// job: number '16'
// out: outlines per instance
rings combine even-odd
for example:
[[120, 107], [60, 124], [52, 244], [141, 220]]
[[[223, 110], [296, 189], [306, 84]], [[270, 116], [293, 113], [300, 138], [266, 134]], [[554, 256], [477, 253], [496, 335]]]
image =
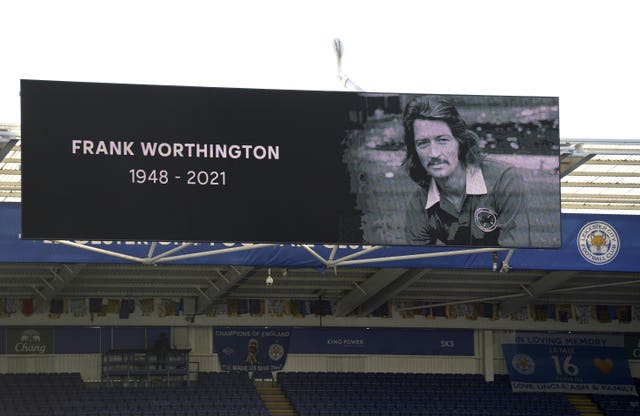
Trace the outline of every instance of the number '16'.
[[555, 369], [558, 375], [562, 375], [575, 376], [579, 373], [579, 368], [574, 364], [570, 362], [572, 357], [571, 355], [565, 356], [561, 366], [560, 359], [557, 355], [552, 355], [551, 358], [554, 363]]

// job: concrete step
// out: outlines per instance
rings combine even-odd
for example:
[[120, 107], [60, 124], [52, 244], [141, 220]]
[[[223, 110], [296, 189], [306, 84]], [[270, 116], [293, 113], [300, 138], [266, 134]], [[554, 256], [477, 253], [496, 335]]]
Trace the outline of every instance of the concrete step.
[[271, 416], [298, 416], [291, 403], [279, 386], [271, 382], [266, 383], [264, 382], [255, 382], [256, 388], [264, 404]]
[[582, 416], [604, 416], [604, 414], [590, 396], [585, 395], [581, 394], [567, 394], [566, 396], [568, 400], [573, 406], [580, 414]]

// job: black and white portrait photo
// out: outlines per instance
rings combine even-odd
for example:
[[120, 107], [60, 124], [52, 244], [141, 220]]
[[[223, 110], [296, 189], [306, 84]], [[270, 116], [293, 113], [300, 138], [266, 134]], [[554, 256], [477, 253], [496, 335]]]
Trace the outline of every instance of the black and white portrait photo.
[[363, 240], [375, 244], [402, 245], [440, 245], [496, 247], [560, 247], [560, 234], [558, 99], [542, 97], [512, 97], [363, 94], [365, 104], [360, 115], [363, 128], [353, 130], [348, 138], [345, 161], [350, 173], [351, 190], [356, 196], [358, 209], [362, 212], [361, 225]]

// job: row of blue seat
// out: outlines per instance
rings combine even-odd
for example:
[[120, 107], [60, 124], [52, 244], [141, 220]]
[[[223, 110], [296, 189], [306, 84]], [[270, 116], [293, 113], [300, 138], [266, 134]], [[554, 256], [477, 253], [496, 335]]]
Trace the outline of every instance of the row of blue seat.
[[245, 392], [233, 392], [217, 391], [208, 394], [200, 392], [195, 393], [177, 394], [165, 394], [152, 393], [133, 395], [103, 394], [90, 393], [84, 394], [76, 392], [61, 392], [55, 395], [38, 393], [38, 391], [20, 391], [16, 392], [8, 391], [0, 391], [0, 402], [5, 401], [19, 400], [38, 401], [46, 400], [51, 401], [77, 400], [94, 401], [110, 401], [114, 400], [125, 401], [140, 401], [144, 402], [165, 401], [200, 401], [223, 400], [246, 400], [260, 397], [258, 393], [249, 391]]
[[267, 410], [260, 410], [252, 411], [244, 409], [240, 410], [221, 411], [212, 409], [204, 410], [181, 410], [177, 411], [169, 410], [140, 411], [136, 410], [109, 411], [109, 412], [90, 410], [77, 410], [70, 413], [66, 410], [50, 409], [42, 409], [34, 411], [28, 409], [28, 411], [17, 409], [10, 411], [4, 411], [0, 410], [0, 416], [270, 416]]
[[565, 406], [537, 406], [530, 403], [523, 404], [519, 406], [477, 406], [421, 405], [390, 403], [385, 404], [379, 403], [375, 406], [365, 406], [353, 404], [341, 406], [303, 405], [295, 405], [296, 410], [300, 412], [307, 411], [326, 411], [330, 412], [335, 411], [350, 414], [354, 412], [362, 411], [371, 412], [398, 411], [402, 412], [407, 411], [411, 412], [416, 411], [420, 412], [435, 411], [441, 412], [445, 411], [458, 412], [467, 412], [471, 413], [479, 411], [484, 411], [503, 412], [507, 411], [516, 412], [526, 412], [543, 415], [556, 412], [570, 413], [575, 412], [575, 408], [569, 405]]
[[186, 409], [190, 408], [194, 409], [203, 408], [223, 409], [230, 408], [260, 408], [264, 407], [264, 403], [260, 400], [251, 399], [253, 400], [244, 400], [240, 403], [236, 400], [224, 400], [212, 401], [214, 400], [196, 402], [192, 401], [159, 402], [137, 401], [86, 401], [82, 400], [64, 401], [7, 401], [0, 403], [0, 408], [10, 409], [18, 407], [44, 407], [57, 408], [80, 407], [88, 409], [104, 409], [127, 408], [167, 408]]
[[351, 394], [338, 393], [334, 394], [317, 394], [313, 393], [295, 394], [287, 393], [290, 398], [305, 401], [311, 400], [325, 402], [337, 402], [354, 401], [361, 402], [393, 401], [397, 400], [421, 403], [482, 403], [489, 404], [529, 402], [552, 404], [564, 403], [567, 401], [565, 396], [554, 396], [547, 398], [542, 398], [538, 399], [534, 396], [521, 396], [515, 395], [475, 396], [469, 395], [465, 392], [460, 392], [457, 398], [455, 395], [442, 396], [434, 395], [404, 395], [401, 393], [386, 393], [377, 395], [373, 395], [366, 392]]
[[547, 412], [542, 414], [536, 411], [516, 411], [508, 409], [501, 410], [487, 409], [479, 409], [475, 411], [471, 411], [466, 409], [462, 410], [440, 409], [400, 410], [394, 410], [383, 409], [372, 411], [352, 411], [346, 412], [342, 411], [310, 410], [298, 411], [299, 416], [400, 416], [580, 416], [580, 413], [576, 411], [567, 411], [563, 410]]

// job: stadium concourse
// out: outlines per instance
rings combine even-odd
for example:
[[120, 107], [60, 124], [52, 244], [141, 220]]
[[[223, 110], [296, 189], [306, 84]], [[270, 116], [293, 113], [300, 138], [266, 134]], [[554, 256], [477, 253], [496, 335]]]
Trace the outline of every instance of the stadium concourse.
[[[509, 350], [502, 347], [514, 333], [582, 335], [586, 342], [618, 343], [635, 383], [640, 375], [640, 297], [638, 221], [640, 210], [640, 143], [566, 140], [561, 145], [562, 248], [557, 250], [457, 249], [356, 246], [120, 241], [36, 241], [20, 239], [20, 128], [0, 125], [0, 375], [3, 386], [19, 386], [2, 392], [0, 414], [237, 415], [241, 414], [358, 415], [476, 415], [590, 414], [625, 415], [640, 414], [637, 397], [632, 395], [539, 393], [514, 393], [507, 374], [514, 362], [525, 374], [531, 368], [527, 359], [505, 360]], [[571, 350], [565, 349], [554, 367], [570, 376], [565, 382], [578, 386]], [[612, 373], [617, 357], [599, 356], [593, 360], [601, 374]], [[161, 333], [169, 334], [170, 352], [163, 356], [154, 345]]]

